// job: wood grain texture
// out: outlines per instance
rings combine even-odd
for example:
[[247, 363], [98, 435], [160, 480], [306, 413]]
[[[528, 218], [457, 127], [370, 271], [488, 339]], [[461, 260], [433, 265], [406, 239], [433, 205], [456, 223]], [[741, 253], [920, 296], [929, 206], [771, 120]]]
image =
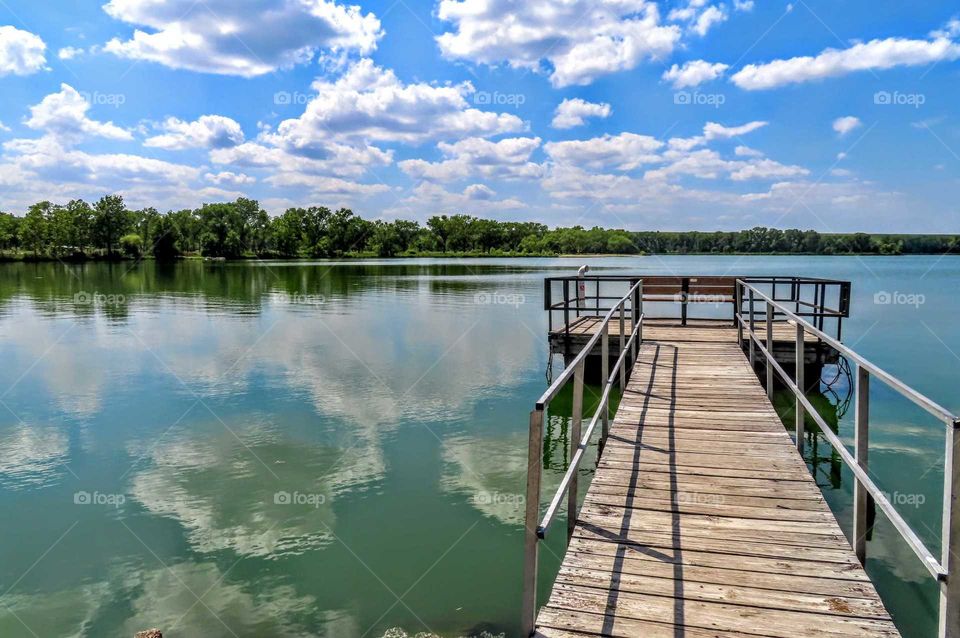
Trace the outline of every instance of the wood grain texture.
[[[536, 635], [545, 638], [598, 636], [694, 638], [752, 636], [900, 636], [736, 341], [736, 329], [714, 325], [645, 325], [645, 339], [631, 379], [610, 428], [610, 435], [578, 515], [576, 526], [551, 594], [538, 616]], [[577, 323], [578, 330], [590, 331], [590, 319]]]

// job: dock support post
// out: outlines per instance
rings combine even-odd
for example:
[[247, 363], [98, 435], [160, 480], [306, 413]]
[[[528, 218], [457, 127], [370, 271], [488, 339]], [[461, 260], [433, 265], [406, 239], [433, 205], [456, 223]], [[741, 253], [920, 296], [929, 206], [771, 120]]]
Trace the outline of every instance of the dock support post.
[[773, 327], [774, 307], [769, 301], [766, 305], [766, 345], [767, 351], [766, 362], [766, 386], [768, 398], [773, 399], [774, 387], [774, 369], [772, 363], [774, 355], [773, 342]]
[[957, 558], [960, 551], [960, 503], [957, 498], [960, 494], [960, 421], [947, 425], [944, 471], [944, 485], [942, 531], [942, 546], [941, 565], [947, 573], [947, 579], [940, 584], [939, 627], [938, 638], [960, 638], [960, 567], [955, 565], [960, 559]]
[[754, 290], [751, 288], [749, 292], [749, 321], [750, 331], [749, 356], [751, 367], [755, 370], [756, 360], [755, 337], [755, 312], [754, 314], [755, 305]]
[[[580, 444], [581, 435], [584, 373], [585, 359], [582, 359], [575, 369], [574, 376], [572, 418], [570, 440], [570, 461], [572, 461]], [[578, 476], [575, 472], [571, 478], [569, 486], [568, 497], [568, 538], [572, 536], [577, 518], [578, 484]]]
[[[602, 382], [604, 389], [607, 386], [610, 374], [609, 363], [609, 321], [603, 325], [601, 344], [601, 356], [602, 362], [601, 366], [602, 372]], [[606, 403], [601, 407], [602, 413], [602, 426], [601, 437], [599, 446], [601, 453], [606, 442], [609, 430], [609, 398]]]
[[541, 487], [543, 440], [543, 419], [544, 413], [541, 409], [530, 412], [528, 448], [528, 465], [525, 500], [525, 527], [522, 617], [521, 622], [522, 636], [525, 638], [533, 634], [536, 618], [537, 575], [538, 569], [538, 539], [539, 510]]
[[[802, 324], [799, 320], [796, 324], [796, 336], [795, 355], [796, 359], [795, 372], [795, 379], [798, 390], [804, 396], [806, 390], [805, 377], [805, 331]], [[797, 397], [795, 403], [795, 421], [796, 447], [802, 458], [804, 451], [805, 419], [805, 409], [799, 397]]]
[[[856, 385], [855, 422], [855, 458], [859, 466], [866, 472], [868, 465], [869, 390], [870, 382], [869, 371], [858, 365]], [[856, 555], [861, 564], [865, 566], [866, 556], [866, 549], [868, 498], [867, 492], [859, 480], [854, 480], [853, 544]]]

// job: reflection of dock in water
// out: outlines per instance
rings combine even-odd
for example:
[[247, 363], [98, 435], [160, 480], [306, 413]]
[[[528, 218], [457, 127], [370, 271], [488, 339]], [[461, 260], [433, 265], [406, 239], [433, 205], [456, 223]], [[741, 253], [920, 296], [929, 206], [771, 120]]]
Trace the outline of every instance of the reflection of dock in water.
[[[960, 633], [960, 583], [948, 583], [949, 552], [941, 562], [923, 545], [865, 471], [869, 380], [885, 383], [948, 424], [948, 442], [956, 440], [957, 418], [843, 346], [837, 337], [850, 293], [847, 282], [778, 278], [729, 279], [730, 318], [659, 317], [653, 320], [645, 315], [646, 277], [621, 278], [619, 293], [602, 291], [612, 281], [597, 277], [593, 291], [595, 307], [588, 312], [589, 283], [557, 306], [547, 297], [548, 310], [565, 315], [559, 328], [551, 321], [551, 352], [563, 354], [568, 365], [539, 400], [530, 421], [523, 633], [548, 636], [896, 636], [900, 635], [863, 567], [874, 501], [941, 585], [945, 637]], [[838, 478], [843, 463], [852, 468], [854, 481], [854, 540], [848, 542], [802, 457], [803, 446], [820, 440], [804, 434], [810, 422], [831, 447], [828, 475]], [[837, 416], [829, 402], [806, 391], [826, 364], [840, 361], [839, 353], [856, 365], [857, 443], [853, 454], [836, 437]], [[544, 416], [555, 396], [567, 404], [568, 384], [573, 386], [568, 437], [573, 443], [564, 478], [543, 513], [540, 503], [540, 480], [544, 459]], [[537, 601], [537, 549], [566, 507], [567, 552], [549, 594]], [[584, 478], [581, 463], [594, 433], [599, 431], [599, 459], [586, 495], [579, 499], [578, 480]], [[797, 438], [792, 438], [772, 402], [774, 389], [789, 391]], [[603, 394], [588, 401], [599, 408], [584, 422], [584, 378], [599, 378]], [[960, 545], [960, 513], [947, 506], [945, 520], [956, 522], [958, 534], [945, 533], [944, 550]], [[840, 304], [828, 308], [824, 288], [832, 285], [839, 292]], [[615, 385], [624, 389], [612, 419], [609, 408]], [[576, 290], [584, 279], [550, 280]], [[823, 320], [836, 322], [828, 335]], [[946, 504], [952, 505], [949, 475]], [[673, 301], [685, 302], [682, 288]], [[665, 296], [674, 293], [660, 281]], [[816, 461], [827, 451], [814, 450]]]

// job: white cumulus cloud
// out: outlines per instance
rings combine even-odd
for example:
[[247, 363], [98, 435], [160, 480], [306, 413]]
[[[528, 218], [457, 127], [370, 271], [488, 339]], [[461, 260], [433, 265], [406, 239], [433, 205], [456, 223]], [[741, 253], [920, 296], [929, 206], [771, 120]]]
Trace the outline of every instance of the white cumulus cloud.
[[565, 129], [583, 125], [588, 117], [608, 118], [612, 112], [611, 107], [608, 103], [593, 103], [577, 98], [565, 99], [557, 107], [551, 124], [552, 128]]
[[632, 170], [642, 165], [662, 161], [658, 152], [665, 144], [651, 136], [625, 132], [615, 136], [608, 134], [590, 139], [550, 142], [545, 145], [545, 152], [554, 162], [594, 168], [612, 168], [623, 171]]
[[0, 26], [0, 77], [11, 74], [20, 76], [32, 74], [44, 68], [46, 63], [45, 53], [46, 45], [40, 37], [30, 32], [9, 26]]
[[62, 48], [58, 50], [58, 58], [62, 60], [69, 60], [74, 58], [84, 53], [84, 49], [70, 46]]
[[727, 18], [726, 8], [722, 5], [717, 6], [711, 6], [706, 9], [699, 15], [691, 26], [693, 32], [702, 37], [706, 35], [713, 26], [724, 22]]
[[129, 24], [141, 26], [148, 30], [136, 29], [131, 39], [114, 38], [105, 45], [105, 50], [122, 57], [153, 61], [172, 68], [247, 77], [257, 76], [310, 61], [319, 51], [342, 50], [367, 54], [374, 50], [382, 32], [380, 21], [371, 13], [363, 14], [358, 6], [346, 6], [327, 0], [255, 0], [244, 2], [233, 0], [207, 0], [199, 4], [192, 0], [110, 0], [103, 8], [111, 17]]
[[799, 83], [840, 76], [859, 71], [880, 70], [901, 66], [915, 66], [960, 58], [960, 45], [944, 37], [931, 40], [921, 40], [898, 38], [877, 39], [864, 43], [859, 43], [843, 50], [827, 49], [816, 56], [803, 56], [772, 61], [768, 63], [746, 65], [730, 79], [739, 87], [748, 90], [758, 90], [771, 89], [790, 84]]
[[512, 67], [544, 71], [544, 61], [550, 64], [550, 82], [557, 87], [588, 84], [599, 76], [634, 68], [644, 60], [660, 58], [673, 51], [681, 36], [680, 27], [662, 24], [657, 5], [643, 0], [618, 0], [600, 3], [590, 0], [570, 0], [560, 3], [548, 0], [441, 0], [438, 9], [439, 18], [454, 25], [454, 29], [436, 38], [444, 57], [493, 65], [505, 62]]
[[472, 108], [468, 99], [476, 91], [470, 82], [440, 86], [424, 83], [404, 84], [391, 70], [378, 67], [370, 59], [363, 59], [353, 65], [336, 81], [318, 80], [312, 85], [317, 95], [308, 103], [301, 117], [282, 121], [270, 141], [293, 152], [309, 156], [322, 151], [326, 141], [335, 140], [364, 145], [370, 141], [420, 143], [434, 139], [457, 138], [467, 136], [484, 136], [523, 130], [523, 120], [512, 114], [488, 112]]
[[218, 173], [206, 173], [203, 178], [215, 184], [219, 185], [223, 184], [228, 185], [242, 185], [251, 184], [256, 182], [256, 178], [242, 173], [236, 173], [228, 171], [222, 171]]
[[478, 176], [488, 179], [498, 178], [507, 179], [537, 178], [542, 174], [542, 166], [530, 161], [531, 154], [540, 146], [540, 138], [521, 138], [505, 138], [496, 142], [478, 138], [467, 138], [451, 143], [439, 143], [438, 147], [446, 159], [439, 162], [430, 162], [420, 159], [412, 159], [399, 162], [399, 167], [407, 174], [414, 178], [441, 181], [457, 180], [473, 176]]
[[742, 125], [733, 127], [727, 127], [714, 122], [708, 122], [704, 127], [704, 135], [708, 141], [719, 138], [732, 138], [752, 132], [760, 128], [767, 126], [768, 122], [764, 121], [753, 121]]
[[205, 115], [192, 122], [187, 122], [174, 117], [169, 117], [161, 124], [162, 134], [145, 139], [144, 146], [155, 147], [170, 150], [178, 150], [190, 148], [225, 148], [238, 145], [244, 142], [244, 135], [239, 123], [228, 117], [217, 115]]
[[712, 63], [702, 60], [695, 60], [684, 63], [682, 67], [675, 64], [662, 75], [663, 79], [671, 82], [675, 89], [697, 86], [702, 83], [714, 80], [720, 76], [728, 69], [729, 65], [721, 63]]
[[89, 118], [86, 113], [90, 108], [90, 102], [71, 86], [63, 82], [60, 92], [47, 95], [37, 104], [30, 107], [31, 116], [25, 121], [27, 126], [65, 142], [74, 142], [87, 136], [100, 137], [117, 140], [129, 140], [133, 137], [130, 132], [110, 122], [101, 122]]
[[861, 125], [862, 123], [859, 118], [852, 116], [846, 116], [835, 119], [832, 124], [833, 130], [842, 136], [847, 134]]
[[467, 199], [474, 200], [491, 200], [496, 196], [496, 192], [489, 187], [483, 184], [473, 184], [464, 189], [463, 194]]

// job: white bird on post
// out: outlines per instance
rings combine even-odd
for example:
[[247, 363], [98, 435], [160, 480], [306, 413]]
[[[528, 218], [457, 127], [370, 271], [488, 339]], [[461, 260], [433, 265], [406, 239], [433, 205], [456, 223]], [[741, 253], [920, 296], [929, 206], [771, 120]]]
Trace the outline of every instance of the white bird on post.
[[578, 269], [577, 307], [578, 317], [582, 302], [585, 306], [586, 292], [584, 277], [590, 270], [589, 265], [585, 264]]

